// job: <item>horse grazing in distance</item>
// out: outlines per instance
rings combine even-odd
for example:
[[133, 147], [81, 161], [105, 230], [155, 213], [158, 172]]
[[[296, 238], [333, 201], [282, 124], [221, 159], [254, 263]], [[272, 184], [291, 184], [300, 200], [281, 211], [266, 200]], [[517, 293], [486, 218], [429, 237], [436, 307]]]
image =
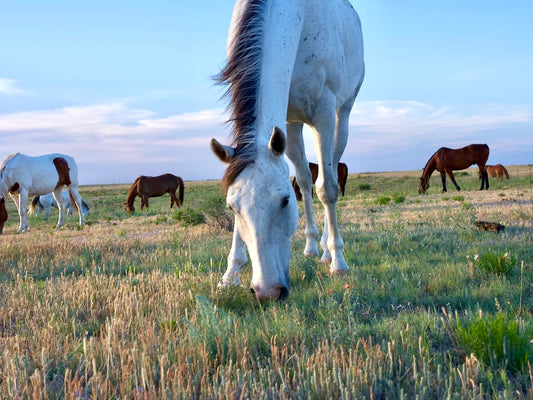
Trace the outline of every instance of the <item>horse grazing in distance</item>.
[[499, 179], [503, 179], [501, 178], [505, 177], [505, 179], [509, 179], [509, 175], [507, 170], [503, 165], [498, 163], [499, 164], [493, 165], [487, 165], [485, 166], [487, 173], [489, 177], [496, 177]]
[[228, 85], [233, 133], [231, 147], [212, 139], [211, 148], [215, 155], [228, 166], [222, 179], [222, 187], [226, 194], [226, 202], [235, 215], [233, 242], [228, 258], [228, 266], [218, 286], [238, 285], [240, 271], [247, 261], [247, 249], [251, 260], [252, 269], [251, 290], [260, 302], [270, 299], [285, 299], [289, 294], [289, 267], [291, 251], [290, 243], [298, 223], [298, 209], [289, 178], [289, 170], [284, 153], [294, 165], [304, 204], [306, 246], [304, 252], [305, 256], [318, 256], [317, 242], [319, 234], [314, 217], [311, 192], [312, 182], [305, 151], [302, 131], [304, 122], [312, 128], [319, 169], [315, 190], [325, 210], [324, 229], [320, 242], [323, 252], [322, 261], [330, 265], [329, 270], [332, 274], [345, 273], [349, 268], [343, 255], [344, 245], [337, 222], [336, 206], [338, 193], [335, 167], [343, 154], [348, 139], [349, 115], [364, 78], [363, 43], [359, 16], [347, 0], [238, 0], [234, 6], [227, 44], [227, 63], [218, 76], [219, 83]]
[[[139, 196], [141, 200], [141, 210], [145, 207], [149, 207], [148, 197], [159, 197], [169, 192], [171, 199], [170, 204], [170, 208], [172, 208], [174, 204], [179, 208], [183, 203], [184, 195], [184, 185], [183, 181], [180, 177], [170, 174], [165, 174], [153, 177], [145, 176], [139, 176], [132, 184], [127, 194], [126, 202], [124, 203], [125, 209], [129, 214], [135, 212], [134, 201], [137, 196]], [[176, 196], [176, 191], [178, 191], [178, 196]]]
[[[36, 212], [39, 216], [44, 209], [45, 211], [45, 219], [48, 219], [50, 213], [51, 207], [59, 207], [53, 196], [53, 192], [45, 195], [35, 196], [32, 200], [28, 214], [32, 214]], [[72, 203], [73, 205], [75, 201], [71, 201], [70, 196], [68, 191], [63, 191], [62, 195], [65, 201], [65, 205], [67, 209], [67, 216], [71, 216], [73, 211]], [[90, 215], [90, 209], [86, 202], [82, 199], [82, 211], [85, 216]]]
[[29, 226], [26, 215], [26, 207], [28, 196], [43, 195], [52, 192], [59, 209], [59, 218], [57, 228], [63, 226], [66, 206], [62, 193], [64, 188], [68, 188], [71, 197], [78, 211], [80, 227], [84, 225], [84, 216], [82, 211], [82, 201], [78, 191], [78, 168], [72, 157], [56, 153], [33, 157], [17, 153], [7, 157], [0, 166], [0, 215], [0, 233], [2, 233], [4, 224], [7, 219], [7, 213], [4, 200], [8, 193], [16, 204], [20, 218], [19, 233], [27, 230]]
[[488, 176], [485, 167], [489, 154], [489, 147], [485, 144], [472, 144], [459, 149], [453, 149], [442, 147], [433, 154], [426, 164], [419, 184], [419, 194], [424, 193], [428, 189], [430, 177], [434, 170], [440, 171], [443, 187], [443, 192], [447, 192], [446, 185], [446, 174], [448, 174], [456, 188], [459, 192], [460, 188], [456, 182], [452, 171], [465, 169], [476, 163], [479, 168], [479, 176], [481, 180], [481, 185], [480, 190], [489, 189], [489, 185]]
[[[348, 168], [346, 164], [339, 162], [337, 170], [337, 177], [339, 188], [340, 193], [343, 197], [345, 193], [345, 188], [347, 180], [348, 174]], [[312, 177], [312, 181], [313, 185], [316, 181], [318, 176], [318, 164], [310, 162], [309, 167]], [[292, 185], [295, 192], [296, 197], [297, 201], [302, 201], [302, 194], [299, 186], [295, 176], [292, 181]]]

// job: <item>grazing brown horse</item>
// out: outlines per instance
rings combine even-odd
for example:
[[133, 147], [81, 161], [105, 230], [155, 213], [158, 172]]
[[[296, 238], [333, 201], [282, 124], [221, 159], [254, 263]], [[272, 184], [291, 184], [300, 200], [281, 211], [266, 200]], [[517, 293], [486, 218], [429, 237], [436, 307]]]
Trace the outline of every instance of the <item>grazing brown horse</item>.
[[[184, 194], [184, 185], [183, 181], [180, 177], [169, 174], [164, 174], [156, 177], [140, 176], [138, 177], [131, 186], [128, 192], [126, 201], [124, 205], [127, 212], [131, 213], [135, 211], [134, 204], [135, 197], [138, 196], [141, 198], [141, 211], [145, 206], [149, 208], [148, 197], [158, 197], [163, 195], [169, 193], [171, 197], [170, 207], [171, 209], [175, 203], [178, 208], [183, 204]], [[178, 189], [178, 197], [176, 197], [176, 192]]]
[[[348, 174], [348, 168], [346, 164], [339, 162], [337, 170], [338, 172], [338, 183], [341, 195], [344, 196], [345, 190]], [[309, 167], [312, 175], [312, 179], [313, 185], [316, 181], [318, 176], [318, 165], [310, 162]], [[294, 177], [292, 181], [292, 185], [296, 195], [297, 201], [302, 201], [302, 194], [299, 187], [295, 177]]]
[[479, 168], [479, 175], [482, 180], [480, 190], [489, 189], [488, 176], [485, 167], [489, 154], [489, 147], [485, 144], [472, 144], [459, 149], [452, 149], [443, 147], [436, 151], [427, 162], [420, 180], [419, 189], [419, 193], [425, 193], [429, 185], [429, 179], [434, 170], [438, 170], [441, 175], [443, 188], [443, 192], [447, 192], [446, 185], [446, 174], [448, 174], [459, 192], [460, 188], [456, 182], [452, 171], [465, 169], [474, 164], [477, 164]]
[[493, 165], [487, 165], [485, 166], [487, 173], [489, 177], [496, 177], [499, 179], [503, 179], [501, 178], [505, 177], [505, 179], [509, 179], [509, 175], [507, 170], [503, 165], [498, 163], [499, 164]]

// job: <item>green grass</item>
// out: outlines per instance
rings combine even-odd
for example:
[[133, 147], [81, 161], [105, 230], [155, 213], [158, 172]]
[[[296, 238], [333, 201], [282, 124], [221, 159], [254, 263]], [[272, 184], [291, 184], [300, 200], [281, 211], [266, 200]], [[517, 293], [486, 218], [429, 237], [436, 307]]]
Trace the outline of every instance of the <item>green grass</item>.
[[[128, 215], [123, 208], [127, 185], [81, 187], [81, 194], [91, 207], [87, 225], [79, 231], [73, 216], [61, 230], [55, 230], [57, 211], [48, 220], [31, 216], [29, 233], [14, 234], [18, 225], [12, 201], [8, 205], [10, 217], [0, 240], [0, 398], [317, 398], [377, 398], [524, 399], [532, 397], [533, 261], [533, 199], [529, 168], [510, 167], [511, 180], [499, 182], [491, 178], [491, 191], [479, 192], [476, 172], [456, 176], [461, 189], [459, 200], [452, 186], [446, 195], [441, 194], [440, 177], [434, 177], [427, 195], [417, 195], [419, 171], [395, 173], [350, 175], [345, 194], [338, 206], [340, 228], [345, 244], [345, 257], [351, 269], [347, 276], [331, 277], [319, 260], [304, 257], [303, 220], [292, 240], [291, 291], [287, 301], [258, 304], [247, 288], [252, 274], [248, 264], [240, 278], [244, 286], [218, 290], [217, 283], [224, 271], [232, 238], [217, 182], [186, 182], [185, 205], [178, 211], [169, 209], [169, 196], [150, 199], [150, 208]], [[479, 232], [474, 223], [479, 219], [503, 223], [507, 227], [503, 233]], [[175, 215], [204, 215], [204, 223], [196, 224]], [[316, 220], [322, 221], [323, 215], [315, 198]], [[375, 205], [381, 196], [390, 198], [386, 204]]]

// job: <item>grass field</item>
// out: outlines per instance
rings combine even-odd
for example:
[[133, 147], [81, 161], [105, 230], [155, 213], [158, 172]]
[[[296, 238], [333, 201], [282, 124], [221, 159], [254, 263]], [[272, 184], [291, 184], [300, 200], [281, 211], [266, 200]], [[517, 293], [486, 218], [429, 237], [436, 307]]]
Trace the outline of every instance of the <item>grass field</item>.
[[[349, 175], [345, 197], [338, 202], [339, 225], [345, 242], [345, 257], [351, 269], [348, 276], [330, 277], [325, 266], [302, 255], [305, 242], [302, 219], [292, 242], [291, 291], [287, 301], [258, 304], [245, 286], [218, 290], [217, 283], [225, 269], [232, 236], [217, 181], [185, 182], [185, 204], [179, 211], [169, 209], [169, 196], [151, 199], [148, 210], [130, 215], [123, 210], [128, 185], [81, 186], [80, 193], [92, 209], [84, 227], [79, 230], [76, 217], [69, 217], [65, 227], [56, 230], [57, 209], [46, 222], [42, 216], [30, 216], [30, 232], [16, 235], [18, 220], [12, 200], [8, 202], [9, 219], [0, 238], [0, 398], [69, 398], [90, 399], [133, 398], [322, 399], [326, 398], [417, 399], [533, 399], [533, 179], [531, 166], [511, 166], [509, 181], [490, 180], [491, 190], [480, 192], [476, 169], [455, 174], [462, 191], [458, 192], [449, 184], [447, 193], [441, 194], [440, 176], [434, 175], [427, 195], [417, 195], [419, 171]], [[507, 227], [501, 233], [476, 230], [476, 220], [499, 222]], [[247, 285], [252, 277], [249, 265], [243, 272], [242, 282]], [[322, 221], [322, 211], [315, 199], [316, 221]]]

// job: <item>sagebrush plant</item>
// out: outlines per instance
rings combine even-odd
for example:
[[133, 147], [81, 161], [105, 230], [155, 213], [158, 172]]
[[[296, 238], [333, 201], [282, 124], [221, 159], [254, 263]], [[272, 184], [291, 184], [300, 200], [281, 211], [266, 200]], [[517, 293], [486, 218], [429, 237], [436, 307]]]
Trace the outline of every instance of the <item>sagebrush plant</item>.
[[474, 260], [478, 268], [487, 273], [506, 277], [510, 276], [517, 262], [516, 258], [508, 252], [502, 252], [497, 253], [489, 252], [479, 255], [474, 255]]
[[230, 231], [233, 229], [233, 217], [229, 211], [224, 198], [218, 193], [213, 193], [212, 195], [207, 197], [205, 202], [201, 207], [201, 211], [206, 217], [206, 221], [222, 229]]
[[506, 312], [499, 312], [494, 315], [485, 315], [480, 309], [475, 316], [467, 316], [461, 319], [456, 315], [451, 321], [453, 331], [459, 344], [466, 355], [473, 354], [486, 365], [496, 369], [503, 368], [512, 374], [519, 372], [527, 373], [533, 361], [533, 324]]
[[[451, 321], [441, 317], [443, 308], [458, 316], [466, 337], [472, 337], [485, 326], [493, 330], [518, 323], [519, 328], [499, 336], [532, 340], [530, 330], [533, 319], [533, 254], [532, 196], [528, 167], [510, 167], [511, 180], [501, 183], [499, 189], [480, 192], [477, 175], [461, 177], [461, 194], [471, 207], [444, 200], [437, 176], [424, 197], [417, 194], [420, 171], [350, 175], [342, 201], [338, 203], [340, 229], [345, 244], [344, 255], [351, 269], [344, 276], [331, 276], [320, 260], [302, 255], [305, 242], [303, 217], [293, 238], [290, 266], [290, 295], [286, 301], [259, 304], [248, 288], [252, 274], [249, 262], [242, 269], [241, 286], [218, 290], [232, 241], [232, 234], [208, 215], [225, 212], [218, 181], [187, 182], [184, 207], [187, 215], [201, 215], [205, 221], [197, 225], [177, 223], [166, 196], [150, 199], [150, 211], [128, 215], [122, 205], [130, 185], [88, 186], [79, 190], [91, 208], [90, 223], [78, 231], [75, 218], [67, 218], [65, 228], [55, 229], [56, 213], [47, 220], [33, 216], [29, 233], [15, 234], [18, 224], [13, 202], [8, 203], [9, 218], [0, 241], [0, 398], [174, 398], [179, 399], [377, 398], [522, 399], [533, 398], [530, 368], [512, 367], [514, 357], [493, 358], [486, 362], [460, 341]], [[522, 265], [521, 275], [512, 273], [506, 278], [476, 268], [471, 255], [504, 249]], [[505, 221], [506, 231], [501, 235], [476, 230], [475, 220]], [[376, 207], [375, 198], [405, 196], [403, 203]], [[324, 214], [315, 195], [315, 220], [323, 222]], [[510, 338], [502, 348], [508, 353], [519, 347]], [[468, 254], [472, 263], [472, 274], [464, 264]]]
[[202, 212], [190, 207], [184, 207], [179, 209], [174, 212], [173, 219], [179, 222], [184, 226], [190, 226], [199, 225], [205, 222], [205, 217]]

